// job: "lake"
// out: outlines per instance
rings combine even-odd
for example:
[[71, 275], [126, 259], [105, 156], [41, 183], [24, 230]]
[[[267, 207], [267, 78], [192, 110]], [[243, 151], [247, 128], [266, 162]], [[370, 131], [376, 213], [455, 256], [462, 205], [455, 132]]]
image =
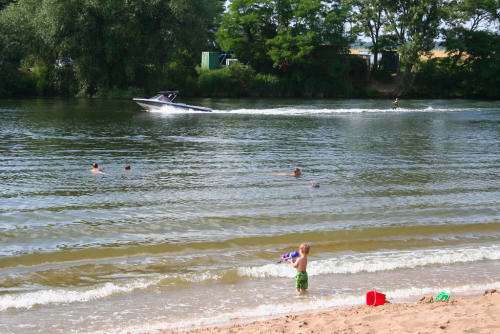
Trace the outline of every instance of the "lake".
[[[364, 303], [366, 292], [375, 289], [392, 301], [415, 301], [422, 295], [437, 295], [445, 290], [453, 297], [464, 292], [500, 287], [500, 103], [496, 101], [440, 100], [401, 100], [398, 110], [392, 110], [391, 100], [242, 99], [188, 99], [176, 101], [212, 107], [213, 113], [175, 111], [168, 108], [149, 113], [130, 100], [58, 99], [0, 99], [0, 333], [130, 333], [215, 325], [236, 319], [243, 322], [297, 312], [318, 311]], [[294, 269], [288, 263], [276, 264], [281, 255], [295, 250], [304, 242], [310, 243], [308, 294], [295, 293]], [[95, 161], [105, 173], [95, 174], [90, 171]], [[303, 171], [299, 177], [285, 175], [298, 167]]]

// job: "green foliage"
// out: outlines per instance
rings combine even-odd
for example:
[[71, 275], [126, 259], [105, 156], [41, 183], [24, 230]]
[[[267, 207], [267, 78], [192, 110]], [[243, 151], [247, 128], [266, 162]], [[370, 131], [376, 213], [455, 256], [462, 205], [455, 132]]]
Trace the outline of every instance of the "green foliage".
[[[463, 29], [452, 39], [451, 35], [445, 44], [450, 52], [451, 56], [443, 59], [433, 59], [420, 63], [412, 88], [408, 92], [411, 96], [436, 97], [491, 98], [500, 98], [500, 37], [490, 32]], [[462, 55], [459, 59], [455, 58], [458, 54]]]
[[274, 4], [269, 1], [261, 2], [255, 2], [252, 0], [235, 0], [231, 2], [228, 11], [221, 17], [220, 26], [216, 34], [216, 38], [223, 50], [235, 50], [238, 55], [238, 59], [244, 63], [251, 62], [251, 66], [258, 72], [263, 73], [269, 73], [273, 71], [273, 61], [267, 54], [270, 48], [267, 44], [268, 40], [274, 38], [277, 34], [277, 22], [278, 18], [273, 7]]
[[[361, 35], [372, 38], [374, 53], [386, 48], [398, 48], [401, 64], [406, 67], [404, 79], [404, 94], [421, 97], [475, 97], [498, 98], [500, 94], [500, 39], [498, 31], [480, 30], [485, 25], [499, 27], [499, 0], [326, 0], [233, 0], [227, 12], [222, 15], [222, 1], [213, 0], [0, 0], [0, 59], [3, 63], [0, 73], [0, 96], [19, 94], [115, 97], [150, 96], [160, 90], [180, 90], [185, 95], [226, 96], [297, 96], [320, 97], [377, 96], [374, 91], [359, 90], [366, 80], [366, 66], [343, 54], [352, 38]], [[224, 50], [234, 50], [243, 64], [250, 63], [251, 69], [238, 63], [217, 71], [194, 70], [200, 63], [201, 51], [219, 49], [214, 35]], [[439, 33], [444, 36], [449, 58], [422, 61], [420, 57], [430, 52]], [[374, 64], [372, 74], [380, 82], [388, 82], [392, 79], [382, 65]], [[61, 57], [71, 57], [75, 67], [54, 69], [55, 60]], [[346, 34], [347, 22], [354, 23], [354, 28]]]
[[18, 94], [24, 94], [28, 95], [36, 93], [37, 77], [30, 71], [23, 71], [18, 69], [9, 62], [3, 64], [0, 70], [0, 97], [10, 96]]
[[243, 96], [248, 95], [248, 91], [249, 89], [248, 84], [253, 73], [253, 70], [237, 64], [231, 64], [233, 65], [217, 70], [213, 70], [199, 69], [198, 87], [202, 95], [211, 96]]
[[256, 74], [248, 84], [250, 95], [256, 97], [292, 97], [297, 95], [297, 85], [293, 81], [288, 78], [281, 78], [275, 75], [267, 74]]
[[36, 89], [39, 96], [48, 95], [54, 95], [53, 78], [53, 66], [50, 67], [44, 64], [39, 65], [34, 67], [33, 71], [35, 74], [37, 81]]
[[53, 89], [58, 95], [63, 96], [75, 96], [78, 92], [78, 82], [76, 79], [75, 73], [71, 67], [65, 67], [67, 68], [55, 69], [52, 76]]
[[366, 91], [366, 95], [369, 97], [374, 98], [379, 97], [381, 96], [380, 92], [376, 89], [369, 89]]
[[[53, 63], [58, 56], [71, 57], [75, 65], [74, 69], [82, 94], [92, 94], [102, 89], [125, 88], [137, 83], [144, 84], [143, 78], [149, 73], [147, 66], [162, 67], [171, 61], [174, 54], [180, 50], [188, 50], [192, 54], [200, 54], [209, 44], [213, 45], [214, 19], [220, 15], [222, 4], [217, 0], [67, 0], [21, 0], [5, 9], [0, 14], [0, 42], [5, 48], [1, 55], [16, 62], [32, 54], [47, 63]], [[38, 88], [43, 90], [47, 88], [43, 84]], [[45, 77], [44, 70], [39, 73]]]
[[327, 3], [316, 0], [262, 0], [257, 2], [248, 0], [233, 0], [228, 11], [222, 18], [220, 27], [217, 33], [217, 39], [224, 50], [235, 50], [240, 60], [244, 63], [250, 62], [251, 66], [259, 73], [279, 73], [283, 75], [290, 76], [299, 70], [309, 74], [311, 67], [320, 67], [321, 63], [315, 59], [314, 52], [322, 45], [328, 45], [337, 52], [347, 44], [344, 37], [345, 9], [337, 2], [331, 1]]
[[435, 40], [439, 34], [439, 27], [446, 14], [447, 3], [443, 0], [384, 0], [386, 16], [388, 24], [385, 29], [397, 38], [399, 45], [400, 60], [406, 62], [405, 76], [409, 76], [413, 65], [419, 62], [421, 56], [426, 55], [433, 49]]
[[386, 70], [373, 69], [371, 72], [371, 75], [379, 82], [385, 83], [388, 84], [392, 83], [393, 79], [393, 78], [390, 72]]
[[128, 99], [129, 99], [140, 96], [146, 96], [144, 89], [140, 88], [133, 87], [129, 87], [126, 89], [119, 88], [115, 86], [116, 87], [114, 87], [110, 89], [102, 89], [93, 97], [99, 98]]
[[198, 69], [199, 75], [197, 88], [201, 95], [206, 96], [241, 96], [264, 97], [345, 97], [354, 96], [356, 92], [353, 85], [347, 81], [338, 80], [334, 81], [318, 78], [309, 78], [301, 80], [283, 77], [271, 74], [255, 74], [254, 70], [245, 67], [241, 65], [232, 65], [221, 69], [215, 70]]
[[[306, 96], [310, 97], [341, 96], [351, 94], [351, 85], [346, 74], [352, 69], [343, 59], [340, 54], [349, 41], [344, 34], [344, 25], [346, 21], [348, 7], [336, 1], [302, 0], [261, 0], [256, 2], [247, 0], [233, 0], [228, 11], [222, 18], [220, 28], [217, 33], [217, 39], [224, 50], [234, 50], [243, 63], [249, 62], [258, 74], [253, 76], [248, 83], [240, 84], [251, 96]], [[201, 85], [199, 90], [205, 89]]]
[[28, 57], [22, 61], [23, 68], [18, 68], [10, 62], [5, 63], [0, 70], [0, 96], [23, 95], [34, 95], [47, 96], [51, 95], [74, 96], [78, 90], [77, 82], [72, 68], [55, 69], [53, 65], [44, 63]]
[[[370, 49], [373, 54], [377, 54], [383, 50], [387, 46], [385, 40], [382, 34], [384, 26], [387, 24], [387, 19], [384, 11], [385, 7], [383, 0], [346, 0], [347, 3], [353, 7], [352, 15], [351, 15], [350, 20], [354, 25], [351, 31], [353, 33], [360, 34], [371, 39], [372, 45]], [[374, 69], [378, 69], [378, 58], [375, 56], [373, 65]]]
[[17, 0], [0, 0], [0, 11], [4, 9], [6, 7], [12, 3], [16, 1]]

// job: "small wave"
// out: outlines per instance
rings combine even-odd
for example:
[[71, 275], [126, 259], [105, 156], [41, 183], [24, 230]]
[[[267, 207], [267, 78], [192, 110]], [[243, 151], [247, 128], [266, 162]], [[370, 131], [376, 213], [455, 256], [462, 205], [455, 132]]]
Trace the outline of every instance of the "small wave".
[[4, 311], [10, 308], [24, 308], [29, 309], [37, 305], [41, 305], [57, 303], [65, 303], [84, 302], [104, 298], [117, 293], [130, 292], [137, 289], [144, 289], [159, 282], [159, 279], [153, 280], [140, 279], [133, 282], [120, 285], [120, 284], [107, 283], [99, 287], [83, 290], [53, 289], [25, 293], [0, 296], [0, 311]]
[[[308, 267], [309, 276], [329, 274], [340, 274], [366, 272], [376, 272], [419, 267], [423, 266], [458, 263], [473, 262], [485, 260], [496, 260], [500, 259], [500, 247], [494, 245], [489, 247], [468, 247], [456, 249], [444, 249], [438, 250], [434, 249], [399, 251], [392, 251], [340, 256], [340, 258], [316, 261], [310, 261]], [[294, 276], [294, 269], [290, 266], [274, 264], [270, 264], [259, 267], [242, 267], [238, 269], [239, 276], [260, 277], [290, 277]]]
[[[449, 108], [426, 106], [411, 108], [407, 108], [401, 107], [393, 110], [392, 107], [384, 108], [378, 108], [371, 105], [364, 108], [355, 107], [353, 108], [332, 108], [324, 107], [312, 108], [309, 106], [304, 106], [303, 108], [295, 106], [284, 106], [272, 108], [266, 108], [266, 106], [262, 106], [261, 108], [250, 108], [246, 107], [231, 109], [213, 109], [211, 113], [196, 110], [175, 108], [170, 106], [165, 106], [160, 109], [152, 109], [150, 112], [162, 115], [189, 114], [193, 113], [210, 114], [242, 114], [265, 115], [288, 115], [292, 116], [299, 115], [326, 115], [364, 113], [395, 113], [418, 112], [455, 112], [476, 110], [473, 108]], [[475, 108], [478, 110], [483, 110], [480, 108]], [[211, 107], [208, 103], [207, 107]]]
[[388, 112], [392, 112], [395, 110], [385, 109], [371, 109], [367, 108], [357, 109], [358, 108], [350, 109], [330, 109], [326, 108], [320, 109], [309, 109], [287, 108], [277, 108], [273, 109], [238, 109], [230, 111], [231, 114], [244, 114], [267, 115], [323, 115], [334, 114], [357, 113], [373, 113]]
[[[191, 273], [160, 275], [149, 277], [137, 277], [126, 283], [108, 283], [88, 289], [67, 288], [53, 289], [25, 292], [15, 292], [0, 296], [0, 312], [10, 308], [24, 308], [28, 309], [38, 305], [83, 302], [106, 298], [114, 294], [127, 293], [137, 290], [143, 290], [155, 286], [176, 285], [180, 283], [196, 283], [221, 280], [231, 276], [262, 278], [271, 277], [291, 277], [295, 276], [295, 270], [288, 263], [282, 264], [268, 264], [263, 266], [247, 267], [241, 267], [229, 270], [212, 270]], [[352, 274], [362, 272], [377, 272], [411, 268], [434, 265], [473, 262], [485, 260], [500, 260], [500, 246], [493, 245], [489, 247], [470, 247], [442, 249], [434, 249], [378, 252], [342, 255], [338, 258], [309, 262], [308, 271], [309, 276], [333, 274]]]
[[[137, 290], [143, 290], [154, 286], [177, 281], [195, 283], [212, 280], [217, 280], [223, 277], [224, 273], [201, 272], [188, 274], [164, 275], [153, 277], [136, 278], [127, 283], [106, 283], [100, 286], [86, 289], [49, 289], [30, 292], [7, 294], [0, 297], [0, 311], [4, 311], [10, 308], [22, 308], [29, 309], [37, 305], [85, 302], [106, 298], [114, 294], [127, 293]], [[13, 290], [9, 290], [9, 292], [18, 292]]]
[[418, 112], [446, 112], [469, 111], [472, 109], [468, 108], [454, 108], [450, 109], [444, 108], [437, 108], [429, 106], [428, 107], [416, 108], [400, 108], [396, 109], [388, 108], [373, 108], [369, 107], [365, 108], [340, 108], [336, 109], [326, 108], [305, 108], [303, 109], [294, 107], [276, 108], [252, 109], [245, 108], [229, 110], [213, 110], [214, 113], [248, 114], [259, 115], [288, 115], [292, 116], [297, 115], [333, 115], [337, 114], [370, 113], [395, 113]]
[[[364, 293], [361, 295], [336, 295], [319, 297], [319, 298], [297, 299], [289, 303], [271, 304], [261, 305], [255, 308], [242, 308], [220, 314], [216, 314], [218, 311], [198, 315], [194, 318], [185, 318], [181, 320], [172, 322], [160, 321], [157, 323], [144, 324], [139, 327], [129, 327], [125, 329], [119, 329], [112, 331], [118, 333], [142, 333], [146, 331], [157, 331], [160, 329], [180, 330], [194, 328], [206, 328], [218, 324], [238, 319], [245, 323], [264, 318], [273, 318], [289, 314], [326, 311], [341, 307], [359, 305], [364, 305], [366, 301], [366, 297]], [[415, 298], [427, 295], [437, 295], [444, 291], [450, 293], [453, 298], [453, 293], [485, 290], [494, 286], [498, 286], [500, 282], [494, 282], [486, 284], [451, 286], [417, 287], [405, 289], [399, 289], [383, 292], [388, 299], [395, 299], [415, 297]]]

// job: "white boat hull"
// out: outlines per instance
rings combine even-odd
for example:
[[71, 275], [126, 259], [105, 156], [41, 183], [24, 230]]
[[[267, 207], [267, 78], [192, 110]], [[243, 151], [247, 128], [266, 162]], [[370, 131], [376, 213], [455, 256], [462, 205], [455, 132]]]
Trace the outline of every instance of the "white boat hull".
[[186, 110], [190, 110], [206, 112], [212, 112], [212, 109], [210, 108], [201, 107], [188, 105], [181, 103], [175, 103], [167, 101], [162, 101], [149, 99], [135, 98], [133, 100], [142, 107], [148, 110], [157, 110], [167, 106], [173, 107], [179, 109]]

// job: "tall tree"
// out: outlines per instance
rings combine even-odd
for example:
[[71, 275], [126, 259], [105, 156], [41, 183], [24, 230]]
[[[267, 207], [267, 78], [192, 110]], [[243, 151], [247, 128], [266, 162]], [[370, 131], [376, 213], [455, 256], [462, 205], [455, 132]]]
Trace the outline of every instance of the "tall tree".
[[449, 35], [444, 43], [449, 51], [453, 50], [458, 54], [462, 55], [459, 61], [454, 63], [457, 66], [450, 68], [447, 72], [455, 79], [454, 83], [457, 87], [461, 87], [466, 93], [466, 97], [498, 97], [500, 94], [500, 35], [491, 31], [478, 30], [474, 31], [463, 27], [454, 30], [456, 34], [452, 39]]
[[414, 65], [419, 62], [421, 56], [429, 54], [434, 47], [436, 38], [439, 36], [439, 27], [446, 12], [444, 9], [447, 4], [442, 0], [384, 0], [385, 10], [388, 23], [386, 30], [395, 35], [400, 45], [398, 50], [402, 61], [406, 62], [405, 75], [408, 77]]
[[4, 45], [0, 50], [0, 56], [5, 60], [9, 60], [13, 62], [18, 62], [24, 57], [30, 54], [32, 50], [38, 50], [38, 52], [46, 52], [46, 48], [42, 46], [43, 42], [38, 38], [36, 26], [33, 21], [35, 13], [37, 9], [37, 1], [31, 0], [13, 3], [9, 6], [0, 11], [0, 45]]
[[274, 7], [275, 3], [270, 1], [237, 0], [233, 0], [229, 6], [228, 10], [221, 18], [221, 24], [216, 34], [217, 40], [222, 48], [228, 51], [235, 50], [238, 58], [245, 63], [250, 61], [253, 68], [259, 72], [272, 72], [273, 68], [273, 63], [271, 59], [267, 54], [271, 48], [267, 44], [267, 40], [274, 38], [277, 34], [278, 25], [286, 20], [286, 16], [279, 16], [278, 13], [284, 14], [281, 3], [278, 11]]
[[353, 6], [352, 19], [355, 23], [354, 27], [352, 28], [352, 32], [364, 35], [362, 36], [370, 38], [372, 44], [371, 49], [372, 53], [375, 55], [374, 60], [373, 68], [378, 70], [378, 53], [384, 49], [385, 44], [383, 43], [384, 39], [381, 38], [386, 22], [383, 0], [350, 0], [349, 3]]
[[148, 66], [160, 67], [169, 61], [176, 50], [186, 50], [200, 54], [214, 38], [214, 21], [222, 12], [222, 3], [218, 0], [19, 0], [17, 3], [6, 8], [0, 17], [0, 25], [7, 34], [3, 37], [12, 52], [16, 51], [24, 56], [33, 55], [53, 62], [57, 56], [67, 56], [73, 59], [77, 76], [83, 89], [91, 93], [99, 88], [126, 87], [135, 83], [140, 79]]
[[18, 0], [0, 0], [0, 11], [2, 10], [10, 4]]
[[337, 1], [303, 0], [262, 0], [258, 1], [242, 0], [233, 0], [227, 13], [222, 17], [221, 25], [217, 34], [217, 39], [222, 47], [235, 50], [237, 57], [245, 61], [250, 61], [253, 67], [260, 72], [270, 72], [279, 68], [295, 69], [308, 67], [314, 60], [312, 54], [321, 45], [339, 46], [347, 44], [343, 35], [346, 11]]
[[462, 58], [467, 47], [466, 44], [467, 40], [466, 35], [470, 35], [479, 30], [488, 30], [488, 28], [496, 25], [498, 29], [498, 22], [500, 11], [499, 9], [500, 1], [496, 0], [465, 0], [455, 2], [449, 9], [449, 15], [445, 25], [442, 30], [445, 41], [445, 45], [448, 53], [453, 59], [450, 66], [450, 70], [454, 69]]

